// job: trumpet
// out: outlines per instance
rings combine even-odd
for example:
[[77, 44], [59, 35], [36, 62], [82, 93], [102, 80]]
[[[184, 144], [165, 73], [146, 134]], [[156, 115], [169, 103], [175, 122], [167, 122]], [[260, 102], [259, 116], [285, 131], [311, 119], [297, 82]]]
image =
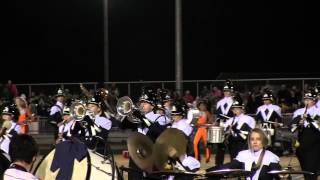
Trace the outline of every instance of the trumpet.
[[80, 122], [83, 127], [87, 126], [87, 122], [82, 120], [84, 119], [84, 117], [88, 115], [90, 118], [91, 119], [95, 119], [95, 117], [93, 112], [86, 108], [85, 104], [80, 101], [79, 102], [75, 102], [71, 105], [70, 109], [70, 113], [72, 117], [74, 117], [75, 120]]
[[133, 123], [139, 123], [143, 121], [148, 126], [150, 126], [152, 124], [145, 116], [141, 114], [139, 109], [134, 105], [132, 101], [128, 96], [123, 96], [125, 97], [122, 97], [118, 100], [116, 108], [117, 109], [117, 113], [122, 116], [127, 116], [129, 121]]

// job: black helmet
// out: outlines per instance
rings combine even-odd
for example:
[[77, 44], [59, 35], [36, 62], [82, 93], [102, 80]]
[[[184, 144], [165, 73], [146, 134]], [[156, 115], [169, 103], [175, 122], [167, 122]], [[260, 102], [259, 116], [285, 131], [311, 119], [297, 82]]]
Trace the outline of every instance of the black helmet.
[[272, 91], [269, 89], [265, 89], [262, 97], [262, 100], [269, 100], [273, 101], [274, 99], [273, 94], [272, 96]]
[[317, 97], [317, 93], [316, 89], [311, 87], [311, 88], [308, 89], [304, 94], [304, 99], [311, 99], [315, 101]]
[[234, 96], [233, 98], [233, 102], [231, 108], [244, 108], [244, 104], [242, 98], [238, 96]]
[[63, 109], [63, 115], [70, 115], [70, 107], [69, 106], [65, 106]]
[[60, 88], [59, 88], [56, 95], [54, 96], [56, 97], [60, 97], [61, 96], [65, 97], [64, 91]]
[[188, 106], [184, 103], [178, 102], [174, 102], [171, 109], [171, 116], [178, 115], [184, 116], [186, 115], [188, 110]]
[[223, 87], [223, 91], [228, 91], [233, 92], [234, 88], [233, 83], [232, 84], [231, 80], [226, 80]]
[[101, 96], [96, 95], [90, 99], [89, 100], [87, 103], [88, 104], [94, 104], [103, 109], [104, 111], [106, 107], [106, 106], [102, 98], [101, 97]]
[[140, 102], [146, 102], [151, 104], [152, 105], [156, 105], [157, 97], [156, 99], [156, 94], [153, 88], [147, 87], [148, 88], [144, 88], [142, 94], [139, 99]]
[[2, 111], [2, 115], [9, 115], [13, 116], [14, 121], [15, 120], [18, 120], [19, 112], [15, 105], [14, 104], [9, 106], [4, 107], [4, 109]]

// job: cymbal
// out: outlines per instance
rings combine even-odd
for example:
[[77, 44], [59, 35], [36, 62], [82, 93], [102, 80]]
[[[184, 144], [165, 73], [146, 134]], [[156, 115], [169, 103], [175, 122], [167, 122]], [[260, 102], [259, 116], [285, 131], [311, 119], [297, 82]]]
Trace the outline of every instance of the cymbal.
[[137, 132], [133, 132], [133, 133], [129, 135], [127, 142], [127, 143], [129, 154], [132, 159], [139, 168], [145, 171], [150, 172], [152, 171], [153, 163], [152, 153], [153, 149], [153, 144], [152, 140], [147, 137], [147, 136]]
[[168, 163], [169, 159], [169, 152], [170, 148], [174, 148], [176, 150], [176, 154], [172, 157], [170, 158], [178, 158], [182, 155], [186, 153], [187, 141], [186, 137], [182, 131], [175, 128], [169, 128], [160, 134], [161, 135], [157, 138], [156, 142], [153, 147], [154, 150], [152, 155], [154, 160], [154, 164], [157, 169], [161, 171], [167, 169], [165, 170], [171, 169]]
[[270, 171], [267, 173], [272, 174], [280, 174], [278, 175], [283, 174], [306, 174], [313, 175], [314, 173], [306, 171], [300, 171], [302, 170], [298, 171], [294, 170], [282, 169], [284, 170], [276, 170]]
[[220, 169], [222, 170], [217, 170], [208, 172], [204, 175], [207, 176], [221, 177], [225, 178], [238, 177], [242, 177], [249, 176], [251, 173], [251, 171], [247, 171], [243, 169]]
[[187, 144], [187, 140], [185, 134], [181, 130], [174, 128], [168, 128], [160, 134], [156, 141], [156, 144], [165, 144], [169, 147], [172, 147], [176, 149], [177, 151], [177, 157], [178, 157], [186, 153]]

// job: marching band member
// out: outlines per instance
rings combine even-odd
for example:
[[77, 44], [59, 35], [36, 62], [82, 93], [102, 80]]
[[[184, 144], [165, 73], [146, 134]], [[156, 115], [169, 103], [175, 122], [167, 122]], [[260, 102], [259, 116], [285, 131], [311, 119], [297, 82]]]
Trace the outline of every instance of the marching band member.
[[[138, 126], [138, 132], [148, 136], [153, 141], [155, 141], [157, 137], [161, 134], [161, 132], [165, 130], [169, 121], [164, 115], [157, 114], [154, 112], [156, 109], [156, 94], [152, 87], [146, 87], [145, 89], [144, 87], [142, 94], [139, 99], [141, 112], [137, 110], [133, 111], [133, 115], [141, 120], [141, 122]], [[140, 169], [134, 162], [130, 157], [129, 162], [129, 167], [133, 169], [135, 169], [135, 171], [129, 171], [128, 174], [129, 180], [139, 180], [143, 179], [143, 174]]]
[[[166, 128], [166, 125], [171, 121], [168, 119], [163, 115], [157, 114], [154, 112], [156, 109], [156, 96], [155, 91], [151, 88], [145, 88], [144, 92], [139, 99], [140, 105], [142, 112], [146, 118], [141, 118], [145, 120], [143, 120], [138, 129], [138, 133], [139, 132], [148, 136], [153, 140], [155, 140], [160, 133]], [[139, 116], [141, 116], [140, 112], [135, 111], [134, 115]], [[165, 128], [160, 128], [162, 126]], [[151, 131], [148, 130], [152, 129], [151, 130]]]
[[317, 94], [317, 103], [316, 104], [317, 108], [320, 108], [320, 83], [316, 85], [315, 90]]
[[225, 128], [227, 137], [226, 138], [231, 159], [235, 158], [238, 153], [239, 152], [247, 148], [247, 143], [246, 143], [248, 135], [251, 130], [251, 129], [255, 128], [255, 120], [251, 117], [247, 115], [244, 114], [244, 104], [242, 103], [242, 99], [239, 97], [235, 97], [232, 99], [234, 99], [233, 103], [231, 107], [234, 114], [234, 117], [231, 118], [226, 121]]
[[269, 171], [276, 170], [280, 170], [281, 168], [279, 161], [280, 161], [279, 157], [266, 149], [268, 142], [268, 140], [265, 134], [262, 130], [258, 128], [253, 128], [248, 137], [248, 143], [249, 149], [240, 151], [234, 159], [229, 163], [223, 165], [219, 167], [210, 168], [206, 170], [208, 172], [219, 169], [223, 169], [227, 168], [234, 169], [244, 169], [251, 172], [250, 177], [245, 178], [248, 180], [271, 180], [275, 178], [278, 179], [276, 175], [268, 174]]
[[[304, 95], [304, 101], [305, 107], [296, 110], [293, 115], [293, 119], [291, 122], [292, 132], [298, 132], [298, 141], [296, 144], [297, 148], [296, 149], [296, 154], [301, 166], [302, 170], [312, 172], [317, 174], [320, 170], [320, 153], [319, 155], [320, 149], [320, 131], [319, 127], [320, 115], [320, 109], [315, 106], [316, 100], [316, 93], [314, 89], [310, 88]], [[314, 175], [305, 175], [305, 180], [316, 180], [318, 176]]]
[[[177, 156], [177, 150], [173, 147], [169, 146], [168, 149], [168, 155], [171, 159], [174, 164], [175, 168], [185, 172], [195, 172], [199, 170], [201, 165], [199, 161], [193, 157], [186, 154], [183, 154], [178, 157]], [[184, 177], [181, 179], [186, 180], [191, 180], [194, 178], [192, 177]], [[170, 176], [169, 175], [168, 180], [172, 180], [176, 178], [174, 176]], [[157, 147], [156, 145], [155, 147]]]
[[105, 141], [107, 140], [109, 132], [112, 127], [112, 121], [107, 118], [104, 112], [105, 105], [100, 96], [96, 95], [90, 99], [87, 103], [87, 106], [91, 113], [92, 111], [94, 119], [94, 124], [92, 124], [92, 125], [95, 130], [96, 131], [92, 131], [93, 133], [98, 131], [97, 136], [101, 138]]
[[58, 124], [59, 130], [58, 138], [56, 143], [60, 143], [58, 142], [63, 141], [71, 137], [72, 134], [71, 133], [72, 126], [74, 126], [75, 121], [73, 117], [70, 114], [70, 108], [66, 106], [65, 106], [63, 110], [63, 121]]
[[160, 89], [159, 91], [158, 89], [158, 95], [159, 99], [161, 99], [163, 103], [163, 105], [162, 106], [164, 107], [166, 118], [167, 116], [170, 120], [171, 118], [171, 110], [173, 102], [173, 98], [172, 97], [169, 93], [168, 90], [164, 89]]
[[30, 136], [25, 134], [19, 134], [13, 138], [10, 144], [9, 153], [12, 163], [8, 169], [4, 172], [4, 180], [22, 179], [27, 180], [38, 180], [38, 178], [34, 176], [34, 175], [30, 173], [32, 165], [35, 161], [38, 153], [38, 146], [34, 139]]
[[207, 131], [206, 127], [202, 127], [203, 125], [212, 123], [212, 117], [213, 119], [211, 112], [209, 112], [209, 108], [208, 103], [204, 101], [200, 101], [198, 104], [198, 108], [199, 110], [202, 114], [199, 118], [197, 122], [197, 130], [194, 139], [193, 143], [194, 145], [194, 150], [195, 158], [199, 160], [199, 156], [198, 145], [201, 138], [205, 146], [206, 156], [206, 162], [208, 163], [210, 160], [210, 155], [211, 155], [209, 147], [207, 145]]
[[274, 98], [270, 90], [268, 89], [266, 89], [262, 97], [262, 98], [264, 105], [258, 107], [256, 114], [256, 119], [259, 124], [261, 124], [261, 128], [263, 129], [266, 128], [275, 130], [273, 132], [268, 132], [266, 133], [271, 133], [266, 135], [272, 138], [271, 139], [269, 142], [270, 143], [269, 146], [273, 146], [275, 135], [276, 127], [279, 127], [279, 124], [282, 124], [282, 120], [281, 109], [279, 106], [272, 104], [274, 102]]
[[191, 156], [192, 155], [194, 155], [193, 144], [192, 138], [191, 135], [193, 131], [193, 127], [187, 122], [187, 119], [185, 119], [187, 108], [187, 106], [180, 103], [174, 102], [176, 103], [173, 103], [171, 111], [171, 117], [173, 121], [173, 122], [170, 128], [175, 128], [181, 130], [185, 135], [188, 140], [187, 149], [187, 154]]
[[65, 96], [63, 91], [59, 88], [59, 89], [56, 95], [55, 96], [56, 100], [56, 104], [53, 105], [50, 110], [49, 123], [53, 125], [54, 129], [54, 139], [56, 140], [58, 137], [58, 126], [57, 126], [62, 120], [62, 113], [64, 106]]
[[[230, 80], [226, 80], [223, 89], [224, 98], [222, 99], [217, 102], [216, 109], [217, 120], [216, 123], [221, 126], [224, 127], [224, 124], [228, 118], [233, 116], [233, 114], [231, 108], [233, 102], [232, 95], [234, 91], [234, 87], [232, 82]], [[217, 146], [217, 150], [215, 160], [216, 165], [222, 165], [224, 161], [225, 148], [226, 148], [224, 143], [218, 143]]]
[[15, 106], [11, 105], [4, 108], [1, 115], [4, 122], [1, 129], [0, 146], [2, 150], [8, 154], [9, 152], [9, 145], [12, 137], [16, 136], [16, 135], [21, 133], [20, 128], [21, 127], [17, 124], [18, 112], [18, 111]]

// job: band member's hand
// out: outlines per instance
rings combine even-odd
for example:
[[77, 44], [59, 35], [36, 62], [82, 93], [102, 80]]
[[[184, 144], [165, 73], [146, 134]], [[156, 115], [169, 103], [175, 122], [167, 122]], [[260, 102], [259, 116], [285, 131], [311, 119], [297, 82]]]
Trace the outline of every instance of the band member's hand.
[[202, 175], [206, 174], [206, 170], [201, 169], [197, 171], [196, 170], [196, 174]]
[[309, 114], [308, 114], [306, 118], [307, 122], [311, 123], [312, 122], [314, 121]]
[[281, 180], [287, 180], [288, 179], [289, 180], [289, 174], [280, 174], [279, 177]]
[[141, 113], [141, 112], [137, 110], [133, 110], [133, 113], [132, 114], [139, 119], [143, 119], [144, 117]]
[[231, 127], [233, 132], [238, 133], [240, 131], [235, 127], [237, 126], [233, 126]]

